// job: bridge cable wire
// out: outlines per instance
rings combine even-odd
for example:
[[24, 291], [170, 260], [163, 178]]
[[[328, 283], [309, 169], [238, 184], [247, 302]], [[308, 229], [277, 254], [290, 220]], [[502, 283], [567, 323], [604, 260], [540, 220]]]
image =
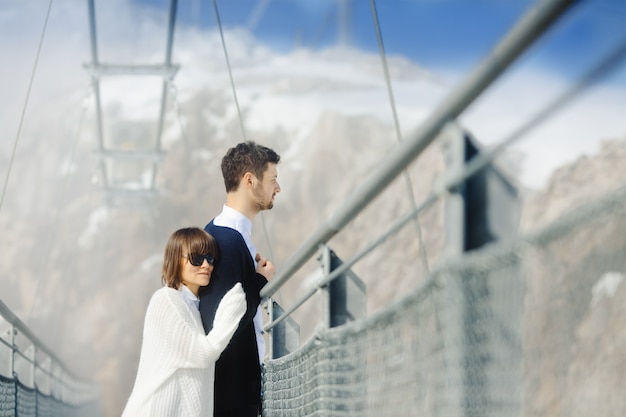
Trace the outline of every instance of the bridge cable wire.
[[[370, 0], [370, 7], [374, 24], [382, 66], [395, 128], [397, 141], [399, 143], [403, 142], [403, 138], [396, 107], [391, 81], [377, 9], [375, 0]], [[424, 241], [418, 213], [424, 208], [430, 207], [436, 200], [431, 198], [418, 209], [415, 195], [413, 191], [413, 186], [408, 166], [403, 172], [409, 200], [414, 214], [406, 217], [407, 221], [411, 218], [417, 234], [420, 257], [426, 278], [430, 274], [430, 270], [425, 242]], [[382, 235], [359, 253], [353, 257], [348, 265], [353, 265], [362, 257], [384, 242], [390, 236], [394, 234], [402, 228], [405, 223], [397, 222]], [[331, 282], [342, 273], [348, 269], [345, 262], [338, 271], [334, 271], [317, 285], [320, 286], [327, 282]], [[438, 331], [442, 330], [442, 324], [437, 307], [437, 303], [432, 300], [434, 310], [436, 327]]]
[[584, 75], [570, 88], [555, 98], [510, 135], [500, 142], [498, 146], [472, 159], [457, 176], [448, 178], [445, 183], [435, 188], [421, 205], [415, 207], [392, 224], [380, 237], [373, 241], [327, 276], [323, 277], [309, 290], [302, 295], [294, 304], [272, 322], [265, 326], [263, 330], [268, 331], [285, 319], [323, 286], [327, 284], [339, 276], [392, 235], [423, 211], [429, 208], [439, 199], [452, 190], [460, 186], [479, 171], [490, 165], [501, 152], [546, 120], [588, 88], [615, 68], [626, 59], [626, 37], [620, 44]]
[[[67, 195], [68, 187], [70, 176], [70, 169], [66, 171], [61, 191], [58, 196], [58, 200], [51, 224], [51, 229], [49, 234], [48, 242], [45, 246], [45, 252], [40, 265], [40, 272], [36, 280], [33, 292], [33, 300], [29, 310], [27, 323], [31, 321], [37, 298], [40, 292], [39, 287], [48, 265], [51, 251], [58, 234], [59, 224], [58, 217]], [[76, 158], [75, 159], [77, 145], [81, 136], [82, 130], [87, 109], [89, 108], [90, 97], [92, 93], [91, 83], [87, 88], [87, 90], [82, 101], [82, 109], [80, 114], [77, 128], [73, 142], [71, 145], [70, 156], [68, 166], [72, 166]], [[66, 295], [68, 291], [64, 291], [63, 294]], [[65, 301], [59, 305], [65, 305]]]
[[[241, 110], [238, 99], [233, 75], [226, 44], [222, 26], [217, 4], [217, 0], [213, 0], [214, 10], [222, 44], [232, 90], [241, 129], [244, 140], [248, 140]], [[268, 259], [272, 260], [274, 259], [272, 250], [272, 246], [270, 241], [263, 211], [261, 211], [260, 214], [264, 237], [269, 254]]]
[[15, 140], [13, 146], [12, 151], [2, 192], [0, 196], [0, 213], [2, 209], [11, 173], [15, 158], [16, 152], [22, 129], [26, 111], [29, 101], [34, 79], [36, 73], [41, 52], [52, 6], [53, 0], [49, 0], [48, 7], [41, 34], [34, 63], [27, 90], [25, 101], [22, 109]]
[[247, 136], [237, 95], [235, 84], [232, 73], [232, 70], [228, 53], [223, 32], [221, 21], [217, 4], [217, 0], [213, 0], [214, 10], [217, 23], [219, 31], [224, 54], [229, 76], [235, 104], [239, 120], [243, 138], [247, 141]]
[[[169, 68], [172, 64], [172, 53], [174, 41], [175, 26], [176, 20], [178, 1], [176, 0], [170, 0], [170, 4], [168, 16], [166, 45], [165, 58], [164, 63]], [[162, 139], [164, 128], [164, 123], [166, 108], [168, 88], [171, 81], [171, 77], [165, 77], [162, 83], [160, 108], [159, 113], [159, 117], [157, 125], [156, 146], [156, 151], [160, 153], [162, 146]], [[157, 174], [159, 167], [157, 161], [153, 161], [152, 168], [152, 174], [151, 178], [150, 189], [156, 189]]]
[[[375, 0], [370, 0], [370, 7], [376, 33], [379, 51], [386, 85], [395, 128], [397, 141], [401, 143], [403, 139], [396, 108], [395, 102], [385, 51]], [[420, 251], [420, 256], [425, 273], [428, 274], [429, 270], [428, 260], [419, 219], [415, 217], [414, 222], [418, 239]], [[417, 206], [416, 199], [413, 189], [413, 184], [407, 167], [403, 172], [406, 184], [408, 196], [413, 209]]]

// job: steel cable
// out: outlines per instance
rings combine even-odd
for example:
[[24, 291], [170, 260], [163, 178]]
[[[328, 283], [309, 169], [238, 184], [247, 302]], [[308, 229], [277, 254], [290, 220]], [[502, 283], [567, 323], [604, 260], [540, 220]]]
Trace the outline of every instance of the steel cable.
[[25, 100], [22, 110], [15, 139], [13, 146], [6, 177], [3, 187], [3, 190], [0, 196], [0, 211], [1, 213], [4, 201], [16, 154], [18, 144], [21, 134], [26, 111], [29, 101], [33, 83], [35, 76], [48, 23], [53, 1], [49, 0], [48, 7], [42, 30], [34, 63], [29, 82]]

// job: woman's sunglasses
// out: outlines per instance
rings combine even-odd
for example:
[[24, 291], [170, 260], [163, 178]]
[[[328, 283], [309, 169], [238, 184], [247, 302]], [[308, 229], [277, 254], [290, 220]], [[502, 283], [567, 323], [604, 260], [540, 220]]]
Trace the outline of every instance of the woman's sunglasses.
[[205, 259], [209, 265], [214, 265], [214, 259], [213, 255], [209, 254], [197, 254], [191, 253], [187, 255], [187, 259], [188, 259], [191, 265], [198, 267], [202, 265]]

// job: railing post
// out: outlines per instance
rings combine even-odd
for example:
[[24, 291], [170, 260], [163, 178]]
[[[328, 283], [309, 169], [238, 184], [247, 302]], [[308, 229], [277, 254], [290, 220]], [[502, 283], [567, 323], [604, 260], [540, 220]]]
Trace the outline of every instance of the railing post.
[[[349, 386], [349, 395], [334, 397], [330, 397], [324, 407], [328, 407], [327, 411], [344, 412], [348, 415], [363, 415], [366, 408], [367, 388], [366, 379], [366, 360], [367, 354], [366, 343], [356, 336], [349, 355], [335, 357], [332, 349], [327, 346], [320, 347], [326, 351], [320, 356], [332, 361], [344, 371], [344, 377], [341, 381], [333, 380], [331, 384], [327, 389], [331, 391]], [[366, 286], [351, 270], [348, 269], [322, 287], [323, 297], [324, 324], [328, 329], [338, 327], [366, 317]], [[342, 260], [326, 245], [321, 245], [320, 263], [322, 263], [323, 277], [327, 277], [342, 265]]]
[[51, 378], [50, 395], [55, 399], [60, 399], [61, 397], [60, 390], [60, 386], [59, 382], [60, 378], [61, 366], [57, 362], [53, 360], [51, 364]]
[[38, 388], [43, 394], [47, 395], [51, 395], [51, 366], [52, 360], [48, 355], [42, 362], [41, 367], [41, 372], [42, 378], [41, 383], [37, 383]]
[[[464, 399], [463, 378], [463, 336], [462, 332], [463, 302], [462, 290], [459, 277], [446, 274], [441, 299], [441, 305], [440, 316], [444, 324], [442, 333], [445, 363], [443, 379], [445, 383], [436, 400], [437, 407], [444, 415], [459, 416], [464, 416], [463, 403]], [[463, 254], [464, 227], [463, 192], [465, 185], [451, 191], [445, 202], [445, 256], [449, 259], [459, 257]], [[462, 133], [456, 124], [450, 122], [446, 127], [446, 139], [443, 143], [443, 155], [445, 160], [447, 177], [457, 177], [463, 168], [463, 150]]]
[[[521, 408], [520, 397], [521, 387], [519, 370], [521, 366], [519, 324], [521, 312], [521, 299], [523, 291], [515, 262], [486, 271], [476, 270], [446, 275], [442, 304], [442, 315], [445, 323], [444, 334], [445, 355], [447, 366], [445, 398], [440, 398], [445, 414], [462, 416], [477, 415], [488, 416], [501, 414], [516, 415]], [[462, 186], [450, 191], [450, 195], [446, 202], [446, 257], [460, 257], [465, 253], [502, 239], [510, 239], [515, 237], [519, 220], [519, 204], [517, 191], [502, 173], [490, 164], [468, 178]], [[469, 134], [455, 124], [449, 124], [445, 152], [447, 168], [451, 176], [456, 176], [470, 160], [479, 156], [480, 151]], [[519, 294], [518, 300], [507, 297], [504, 303], [500, 294]], [[506, 369], [508, 384], [502, 384], [498, 378]], [[498, 332], [492, 329], [507, 329]]]
[[15, 354], [18, 356], [14, 356], [14, 374], [25, 387], [34, 388], [35, 360], [35, 354], [36, 350], [31, 340], [26, 339], [30, 343], [26, 349], [22, 350], [15, 345]]
[[36, 360], [36, 352], [37, 350], [35, 345], [31, 344], [25, 351], [24, 356], [26, 357], [27, 367], [27, 371], [25, 377], [22, 381], [27, 387], [31, 388], [35, 388], [35, 382]]
[[[323, 287], [324, 299], [322, 308], [324, 324], [327, 328], [337, 327], [352, 321], [366, 317], [366, 288], [364, 282], [349, 269]], [[320, 259], [324, 276], [327, 276], [340, 266], [342, 262], [332, 249], [325, 245], [321, 245], [321, 249]]]
[[60, 397], [59, 397], [61, 402], [66, 403], [67, 399], [67, 392], [65, 379], [65, 371], [61, 368], [60, 372], [59, 381], [60, 393]]
[[[328, 286], [322, 287], [322, 298], [321, 315], [322, 325], [325, 329], [331, 327], [330, 296]], [[319, 256], [318, 258], [321, 266], [322, 272], [322, 277], [326, 276], [330, 273], [331, 269], [330, 253], [330, 249], [327, 245], [323, 243], [319, 245]]]
[[[270, 359], [276, 359], [286, 355], [298, 349], [300, 341], [300, 329], [298, 324], [290, 317], [288, 317], [270, 329], [269, 346]], [[270, 322], [272, 322], [282, 315], [284, 312], [283, 308], [274, 300], [270, 298], [268, 303], [269, 307], [269, 312]]]
[[2, 362], [7, 364], [4, 369], [0, 369], [0, 374], [4, 375], [11, 378], [14, 377], [14, 360], [15, 344], [14, 340], [16, 331], [13, 325], [9, 322], [9, 328], [2, 333], [1, 337], [6, 343], [7, 354], [6, 359], [8, 360]]

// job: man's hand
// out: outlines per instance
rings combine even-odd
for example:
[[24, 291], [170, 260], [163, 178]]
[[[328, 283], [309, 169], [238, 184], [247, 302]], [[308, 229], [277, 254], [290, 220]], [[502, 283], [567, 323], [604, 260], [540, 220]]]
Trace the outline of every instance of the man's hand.
[[268, 281], [274, 276], [275, 272], [275, 268], [272, 262], [267, 259], [268, 258], [262, 257], [258, 252], [255, 257], [257, 264], [256, 272], [264, 276]]

